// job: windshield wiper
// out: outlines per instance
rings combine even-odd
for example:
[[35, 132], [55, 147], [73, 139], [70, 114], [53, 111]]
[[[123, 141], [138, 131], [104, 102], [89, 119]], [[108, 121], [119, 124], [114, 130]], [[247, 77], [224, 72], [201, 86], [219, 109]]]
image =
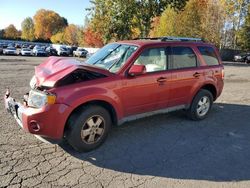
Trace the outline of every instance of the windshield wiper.
[[123, 53], [120, 58], [111, 65], [108, 69], [109, 70], [114, 66], [118, 64], [122, 58], [124, 58], [125, 55], [130, 48], [129, 46]]

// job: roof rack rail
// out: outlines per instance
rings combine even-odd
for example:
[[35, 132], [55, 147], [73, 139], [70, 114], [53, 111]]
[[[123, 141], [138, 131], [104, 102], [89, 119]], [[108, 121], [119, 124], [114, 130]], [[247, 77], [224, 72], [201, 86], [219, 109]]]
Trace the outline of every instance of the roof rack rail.
[[167, 41], [171, 40], [178, 41], [193, 41], [198, 42], [202, 42], [204, 41], [200, 38], [196, 38], [184, 37], [178, 37], [164, 36], [165, 37], [161, 37], [161, 41]]
[[189, 42], [191, 41], [196, 42], [204, 42], [204, 40], [200, 38], [196, 38], [182, 37], [176, 37], [168, 36], [165, 36], [161, 37], [155, 37], [149, 38], [151, 37], [138, 38], [132, 39], [135, 40], [153, 40], [168, 41], [181, 41], [186, 42], [184, 41]]

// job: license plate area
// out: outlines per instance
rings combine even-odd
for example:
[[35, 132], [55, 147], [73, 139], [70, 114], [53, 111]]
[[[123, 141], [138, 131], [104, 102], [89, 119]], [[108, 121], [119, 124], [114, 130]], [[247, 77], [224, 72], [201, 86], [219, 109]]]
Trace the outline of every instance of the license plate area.
[[18, 106], [13, 98], [9, 98], [9, 101], [8, 99], [7, 104], [8, 108], [7, 108], [12, 115], [17, 115]]

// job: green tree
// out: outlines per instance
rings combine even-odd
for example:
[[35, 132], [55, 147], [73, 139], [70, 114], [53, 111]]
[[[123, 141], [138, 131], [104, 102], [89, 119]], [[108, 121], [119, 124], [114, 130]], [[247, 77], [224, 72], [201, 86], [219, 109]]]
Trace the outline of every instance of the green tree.
[[244, 50], [250, 50], [250, 6], [249, 4], [248, 9], [247, 16], [246, 16], [244, 25], [243, 26], [241, 30], [240, 31], [239, 39], [241, 46]]
[[154, 37], [167, 36], [174, 36], [178, 35], [176, 29], [179, 29], [177, 28], [176, 27], [176, 22], [178, 19], [178, 14], [174, 9], [169, 6], [167, 7], [169, 8], [165, 9], [165, 10], [160, 17], [157, 17], [154, 22], [156, 24], [154, 24], [150, 34], [150, 36]]
[[29, 18], [25, 18], [21, 24], [22, 30], [22, 34], [21, 38], [26, 40], [33, 41], [35, 39], [34, 30], [34, 25], [33, 21], [31, 17], [27, 17]]
[[238, 42], [239, 32], [245, 19], [247, 12], [248, 5], [250, 4], [250, 0], [224, 0], [226, 5], [225, 9], [227, 13], [226, 17], [225, 34], [224, 38], [230, 38], [229, 47], [236, 48], [237, 48]]
[[50, 10], [41, 9], [37, 11], [33, 18], [34, 19], [35, 37], [39, 39], [47, 40], [51, 38], [51, 36], [63, 31], [67, 25], [67, 20], [59, 15], [59, 14], [55, 12]]
[[0, 32], [0, 39], [3, 39], [4, 37], [4, 29], [1, 29]]
[[4, 37], [8, 39], [16, 39], [20, 37], [20, 33], [13, 24], [11, 24], [6, 28], [4, 30]]
[[105, 43], [111, 40], [119, 40], [128, 39], [134, 36], [134, 31], [136, 34], [138, 30], [138, 36], [144, 37], [148, 36], [150, 31], [152, 22], [155, 16], [160, 15], [165, 8], [169, 5], [178, 9], [182, 8], [185, 4], [187, 0], [176, 0], [172, 1], [168, 0], [160, 0], [162, 1], [154, 0], [127, 0], [126, 3], [122, 0], [92, 0], [93, 7], [89, 9], [92, 15], [92, 19], [90, 22], [90, 26], [95, 32], [100, 33]]
[[51, 37], [50, 39], [52, 43], [59, 44], [64, 44], [65, 43], [64, 32], [62, 31], [63, 32], [59, 32], [52, 36]]

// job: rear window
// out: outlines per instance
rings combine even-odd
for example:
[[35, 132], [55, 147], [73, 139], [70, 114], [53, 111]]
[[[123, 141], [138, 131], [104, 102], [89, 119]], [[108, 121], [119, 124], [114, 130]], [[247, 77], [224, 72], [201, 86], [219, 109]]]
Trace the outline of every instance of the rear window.
[[219, 63], [219, 61], [213, 48], [211, 47], [199, 46], [201, 47], [198, 47], [199, 50], [203, 58], [208, 66], [218, 65]]

